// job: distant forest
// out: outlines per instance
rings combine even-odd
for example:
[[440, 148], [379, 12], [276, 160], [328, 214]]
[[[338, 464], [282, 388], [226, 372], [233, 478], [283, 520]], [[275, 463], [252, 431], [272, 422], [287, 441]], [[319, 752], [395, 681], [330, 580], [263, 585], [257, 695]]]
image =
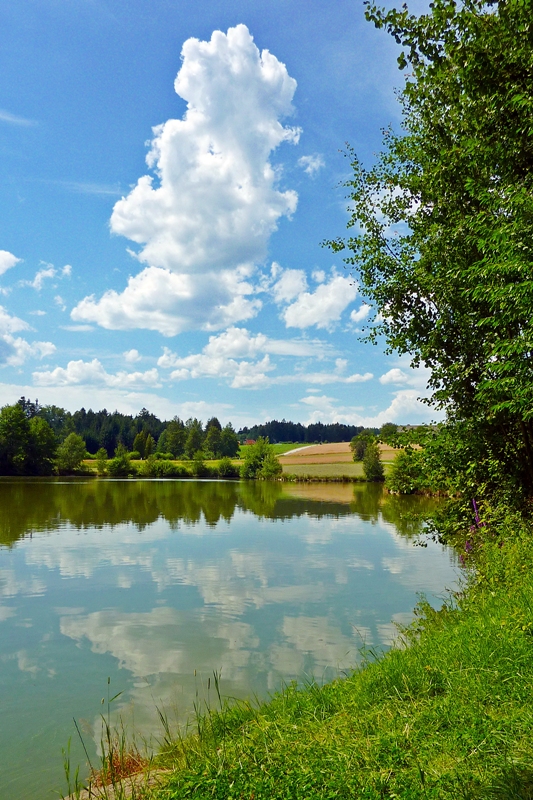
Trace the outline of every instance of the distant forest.
[[[203, 439], [210, 427], [235, 435], [231, 423], [223, 429], [217, 419], [212, 417], [203, 428], [201, 421], [193, 419], [183, 422], [177, 418], [164, 422], [144, 408], [135, 416], [123, 414], [117, 411], [110, 412], [104, 409], [97, 412], [83, 408], [73, 413], [54, 405], [40, 405], [23, 397], [18, 402], [22, 407], [27, 417], [41, 416], [50, 425], [59, 441], [63, 440], [71, 433], [76, 433], [84, 439], [88, 453], [94, 454], [103, 447], [111, 458], [119, 444], [131, 451], [135, 449], [134, 443], [140, 433], [145, 439], [149, 434], [162, 452], [171, 449], [165, 446], [165, 440], [169, 438], [175, 429], [185, 430], [188, 435], [193, 428]], [[269, 438], [271, 443], [286, 442], [304, 443], [349, 441], [363, 430], [362, 426], [351, 426], [338, 423], [329, 424], [315, 423], [307, 426], [300, 423], [273, 420], [262, 425], [243, 428], [235, 433], [241, 443], [261, 436]]]
[[311, 424], [307, 426], [300, 423], [294, 423], [283, 419], [282, 421], [273, 420], [264, 424], [254, 426], [250, 428], [244, 427], [238, 433], [240, 439], [256, 439], [260, 436], [269, 438], [271, 443], [293, 442], [300, 443], [342, 442], [349, 441], [355, 436], [362, 432], [363, 426], [344, 425], [340, 423], [324, 424], [320, 422]]

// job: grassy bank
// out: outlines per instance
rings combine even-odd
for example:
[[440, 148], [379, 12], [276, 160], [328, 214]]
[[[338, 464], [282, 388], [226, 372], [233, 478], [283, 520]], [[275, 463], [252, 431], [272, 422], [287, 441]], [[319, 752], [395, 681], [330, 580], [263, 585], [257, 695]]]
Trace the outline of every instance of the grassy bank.
[[403, 645], [378, 658], [369, 652], [366, 666], [351, 675], [322, 687], [312, 684], [302, 690], [290, 685], [269, 702], [256, 707], [250, 705], [226, 706], [199, 719], [195, 733], [169, 744], [159, 761], [174, 771], [164, 788], [147, 790], [150, 800], [174, 800], [178, 798], [261, 799], [365, 798], [533, 798], [533, 541], [528, 527], [510, 513], [483, 528], [475, 530], [464, 543], [463, 557], [470, 566], [464, 591], [450, 600], [439, 613], [421, 603], [414, 624], [401, 634]]

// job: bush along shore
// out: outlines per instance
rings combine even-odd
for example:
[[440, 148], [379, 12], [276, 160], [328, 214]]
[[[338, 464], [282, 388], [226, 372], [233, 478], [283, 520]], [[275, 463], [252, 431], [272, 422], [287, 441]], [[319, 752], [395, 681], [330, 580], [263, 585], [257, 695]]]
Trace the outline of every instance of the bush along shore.
[[[351, 674], [325, 685], [286, 686], [269, 701], [261, 704], [227, 703], [218, 698], [217, 710], [207, 709], [187, 736], [173, 738], [167, 734], [161, 753], [151, 761], [150, 770], [158, 786], [138, 779], [130, 796], [155, 800], [252, 798], [256, 800], [350, 798], [436, 798], [533, 798], [533, 553], [531, 527], [524, 515], [504, 506], [475, 508], [471, 512], [472, 524], [454, 537], [459, 559], [464, 563], [463, 585], [436, 610], [422, 600], [417, 607], [413, 624], [398, 631], [398, 644], [385, 654], [364, 650], [364, 663]], [[450, 510], [443, 520], [458, 529]]]

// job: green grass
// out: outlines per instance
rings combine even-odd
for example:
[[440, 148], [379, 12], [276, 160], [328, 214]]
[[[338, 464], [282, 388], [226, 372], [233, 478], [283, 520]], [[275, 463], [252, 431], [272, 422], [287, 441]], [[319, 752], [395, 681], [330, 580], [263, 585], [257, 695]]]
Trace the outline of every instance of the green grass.
[[[297, 464], [283, 465], [283, 473], [295, 475], [299, 477], [308, 476], [312, 478], [325, 479], [330, 478], [337, 479], [345, 476], [351, 478], [364, 478], [362, 462], [342, 462], [340, 463], [316, 464]], [[383, 463], [386, 475], [390, 466], [388, 462]]]
[[[274, 451], [275, 455], [280, 455], [287, 452], [300, 448], [311, 446], [309, 443], [279, 443], [277, 444], [272, 444]], [[240, 445], [240, 458], [244, 458], [247, 451], [252, 445]]]
[[351, 478], [356, 477], [363, 477], [363, 472], [362, 463], [344, 462], [344, 463], [310, 464], [283, 464], [283, 473], [295, 475], [299, 477], [306, 476], [323, 479], [328, 477], [335, 478], [346, 476]]
[[227, 705], [198, 718], [196, 733], [168, 743], [161, 760], [175, 770], [166, 787], [149, 793], [150, 800], [180, 800], [184, 798], [228, 800], [301, 800], [402, 798], [428, 800], [533, 799], [533, 538], [520, 521], [510, 515], [484, 530], [484, 541], [473, 545], [478, 567], [464, 591], [448, 601], [439, 613], [421, 603], [415, 623], [401, 634], [405, 646], [381, 655], [367, 653], [367, 664], [348, 677], [323, 686], [286, 687], [268, 703]]

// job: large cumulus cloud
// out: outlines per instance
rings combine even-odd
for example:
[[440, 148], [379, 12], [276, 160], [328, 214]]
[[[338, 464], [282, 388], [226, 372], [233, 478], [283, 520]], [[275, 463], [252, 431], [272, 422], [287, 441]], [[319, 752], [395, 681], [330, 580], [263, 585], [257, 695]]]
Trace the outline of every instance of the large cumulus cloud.
[[289, 215], [296, 209], [297, 193], [279, 188], [279, 174], [270, 162], [271, 152], [283, 142], [297, 142], [300, 130], [282, 125], [281, 120], [292, 112], [291, 104], [296, 85], [281, 62], [267, 50], [260, 53], [245, 25], [239, 25], [225, 33], [216, 30], [208, 42], [188, 39], [182, 49], [182, 65], [175, 82], [176, 92], [188, 103], [183, 119], [171, 119], [156, 128], [146, 162], [156, 175], [143, 175], [129, 194], [116, 203], [111, 218], [111, 230], [140, 245], [135, 256], [150, 269], [166, 271], [167, 301], [172, 297], [172, 314], [182, 320], [177, 326], [168, 325], [168, 319], [159, 326], [158, 314], [161, 297], [148, 300], [145, 293], [147, 281], [132, 279], [127, 287], [128, 303], [120, 292], [107, 293], [102, 299], [86, 298], [71, 312], [74, 320], [96, 322], [107, 328], [133, 327], [133, 320], [126, 319], [123, 308], [131, 304], [148, 306], [145, 315], [137, 318], [137, 326], [160, 329], [164, 333], [175, 333], [188, 327], [221, 327], [249, 317], [258, 310], [260, 304], [243, 301], [231, 307], [232, 296], [248, 294], [248, 286], [236, 291], [235, 284], [245, 284], [253, 266], [265, 258], [269, 238], [281, 217]]

